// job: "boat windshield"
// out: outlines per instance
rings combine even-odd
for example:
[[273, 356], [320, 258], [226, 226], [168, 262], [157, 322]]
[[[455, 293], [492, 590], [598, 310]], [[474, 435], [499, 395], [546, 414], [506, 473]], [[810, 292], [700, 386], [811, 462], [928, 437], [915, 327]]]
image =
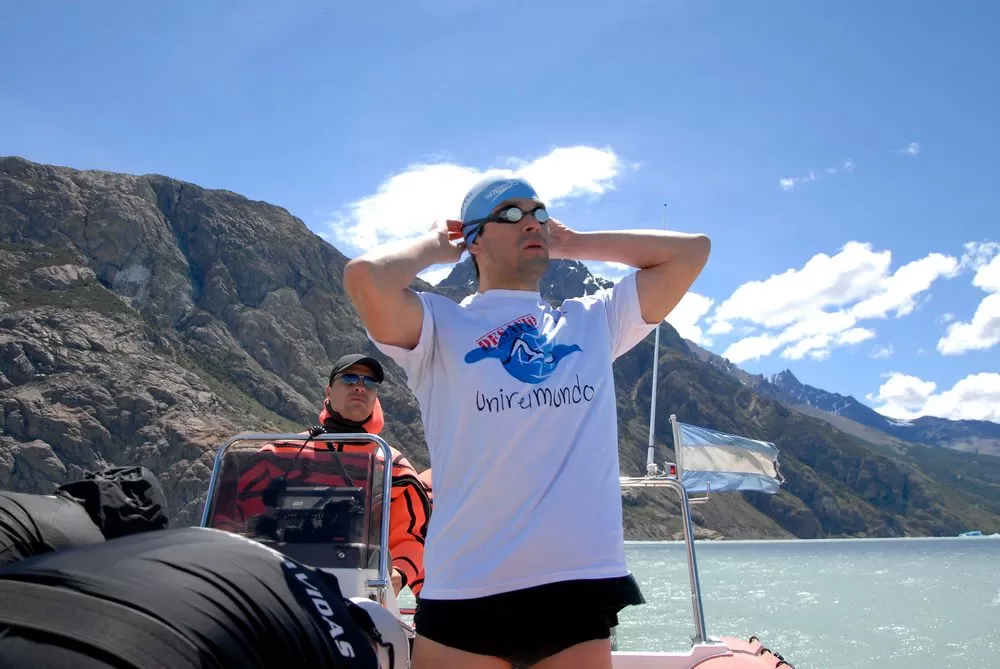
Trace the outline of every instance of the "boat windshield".
[[[230, 441], [219, 450], [208, 493], [202, 525], [239, 534], [259, 542], [313, 567], [329, 569], [378, 569], [383, 542], [383, 502], [385, 495], [384, 457], [376, 440], [358, 441], [359, 435], [323, 435], [313, 438], [294, 435], [243, 435]], [[356, 440], [344, 442], [341, 437]]]

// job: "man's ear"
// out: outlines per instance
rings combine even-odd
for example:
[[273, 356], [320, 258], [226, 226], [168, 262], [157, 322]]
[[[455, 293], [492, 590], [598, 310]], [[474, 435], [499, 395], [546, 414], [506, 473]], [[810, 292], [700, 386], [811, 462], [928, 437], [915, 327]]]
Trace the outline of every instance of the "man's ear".
[[471, 244], [466, 243], [466, 248], [471, 255], [477, 255], [481, 250], [481, 245], [480, 241], [482, 237], [484, 230], [480, 230], [479, 234], [475, 238]]

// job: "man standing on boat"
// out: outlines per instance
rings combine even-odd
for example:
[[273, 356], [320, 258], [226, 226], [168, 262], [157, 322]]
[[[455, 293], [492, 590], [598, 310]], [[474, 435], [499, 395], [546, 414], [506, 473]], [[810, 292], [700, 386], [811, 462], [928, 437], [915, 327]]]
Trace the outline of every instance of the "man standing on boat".
[[[461, 207], [461, 221], [440, 222], [416, 241], [375, 249], [347, 263], [343, 283], [373, 342], [403, 367], [421, 408], [433, 468], [434, 506], [425, 552], [426, 581], [417, 615], [413, 669], [530, 666], [548, 669], [610, 668], [610, 631], [623, 607], [644, 602], [625, 561], [620, 490], [616, 403], [612, 363], [643, 339], [678, 303], [707, 263], [711, 244], [706, 236], [653, 230], [578, 232], [551, 218], [532, 186], [521, 178], [486, 177], [469, 191]], [[552, 307], [540, 296], [539, 283], [552, 258], [620, 262], [638, 269], [611, 288]], [[457, 304], [444, 296], [408, 289], [417, 274], [430, 265], [457, 261], [466, 249], [474, 257], [480, 290]]]

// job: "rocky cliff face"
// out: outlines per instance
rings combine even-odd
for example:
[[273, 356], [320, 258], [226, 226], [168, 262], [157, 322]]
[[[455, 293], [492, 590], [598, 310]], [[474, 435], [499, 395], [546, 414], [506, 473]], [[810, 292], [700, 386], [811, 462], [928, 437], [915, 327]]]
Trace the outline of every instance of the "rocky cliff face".
[[[222, 191], [210, 191], [163, 177], [77, 171], [0, 158], [0, 269], [5, 277], [0, 294], [0, 486], [23, 490], [47, 490], [84, 470], [113, 464], [142, 463], [162, 476], [177, 520], [190, 522], [203, 495], [213, 448], [226, 436], [250, 429], [299, 429], [315, 423], [331, 363], [345, 351], [375, 352], [342, 294], [341, 277], [346, 258], [282, 209]], [[427, 465], [417, 408], [397, 367], [388, 362], [389, 383], [382, 399], [388, 413], [397, 418], [383, 433], [392, 443], [410, 444], [415, 463]]]
[[[345, 257], [281, 208], [162, 177], [77, 171], [0, 158], [0, 366], [0, 487], [44, 492], [85, 470], [116, 464], [145, 464], [162, 477], [176, 522], [195, 522], [202, 503], [214, 448], [225, 437], [245, 430], [299, 430], [315, 421], [331, 362], [348, 350], [378, 354], [366, 338], [340, 284]], [[790, 412], [693, 355], [671, 326], [661, 330], [661, 371], [657, 391], [663, 418], [657, 425], [658, 460], [672, 459], [667, 415], [672, 412], [687, 422], [776, 441], [789, 484], [778, 496], [720, 495], [694, 512], [701, 536], [754, 537], [953, 534], [973, 526], [990, 532], [1000, 529], [997, 512], [980, 504], [991, 492], [989, 480], [977, 480], [977, 487], [929, 478], [914, 460], [883, 452], [816, 419]], [[653, 335], [616, 363], [623, 471], [636, 475], [645, 467]], [[382, 355], [388, 377], [383, 399], [388, 420], [384, 436], [422, 468], [428, 465], [419, 411], [398, 367]], [[638, 491], [625, 494], [626, 526], [632, 539], [677, 536], [676, 502], [668, 495]], [[543, 294], [554, 301], [607, 286], [578, 263], [558, 262], [543, 281]], [[436, 290], [460, 300], [474, 286], [471, 264], [465, 262]]]
[[[186, 524], [195, 521], [213, 460], [206, 447], [242, 430], [263, 428], [264, 421], [224, 397], [224, 390], [198, 375], [196, 366], [168, 341], [157, 341], [143, 322], [127, 314], [114, 295], [106, 294], [107, 304], [80, 309], [37, 305], [30, 309], [16, 308], [0, 317], [0, 487], [22, 491], [49, 492], [53, 486], [78, 477], [85, 471], [118, 464], [142, 463], [161, 476], [175, 519]], [[9, 275], [11, 264], [3, 263], [4, 274]]]

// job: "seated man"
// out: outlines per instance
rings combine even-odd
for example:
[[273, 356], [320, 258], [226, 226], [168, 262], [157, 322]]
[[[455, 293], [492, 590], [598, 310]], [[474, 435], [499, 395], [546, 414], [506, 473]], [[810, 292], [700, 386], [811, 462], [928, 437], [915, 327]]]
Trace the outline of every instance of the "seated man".
[[[400, 452], [393, 448], [389, 549], [392, 559], [392, 581], [396, 595], [406, 585], [418, 597], [423, 584], [424, 543], [430, 511], [429, 498], [412, 465]], [[376, 359], [358, 354], [343, 356], [334, 366], [330, 375], [323, 408], [320, 414], [320, 425], [303, 434], [308, 437], [323, 433], [361, 433], [378, 434], [384, 426], [384, 417], [376, 389], [384, 380], [384, 370]], [[268, 444], [259, 451], [261, 456], [242, 469], [237, 483], [238, 499], [228, 504], [220, 503], [214, 524], [215, 528], [235, 531], [251, 517], [265, 514], [263, 495], [271, 482], [286, 473], [276, 458], [315, 458], [317, 451], [333, 450], [341, 453], [368, 452], [374, 447], [371, 443], [353, 443], [311, 442], [296, 440]], [[316, 483], [320, 477], [329, 478], [328, 474], [316, 474], [316, 480], [309, 478], [302, 483]], [[232, 522], [224, 522], [227, 516]]]

